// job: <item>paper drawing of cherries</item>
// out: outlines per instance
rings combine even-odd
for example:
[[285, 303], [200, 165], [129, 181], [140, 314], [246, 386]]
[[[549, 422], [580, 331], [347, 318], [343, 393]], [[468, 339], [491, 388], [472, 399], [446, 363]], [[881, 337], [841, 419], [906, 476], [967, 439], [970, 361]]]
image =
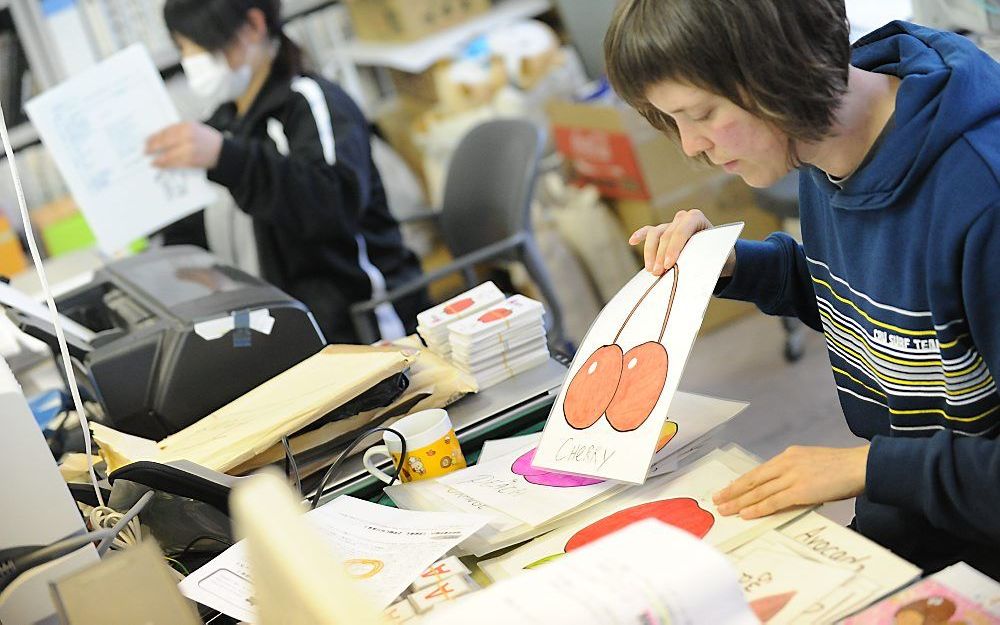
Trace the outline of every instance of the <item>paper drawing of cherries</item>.
[[457, 314], [469, 308], [473, 305], [474, 301], [472, 298], [464, 298], [451, 303], [444, 308], [443, 312], [447, 315], [452, 315]]
[[617, 342], [631, 318], [649, 294], [666, 274], [661, 275], [646, 291], [634, 306], [611, 343], [595, 350], [577, 371], [569, 384], [563, 402], [563, 413], [568, 424], [575, 429], [588, 429], [605, 414], [611, 427], [620, 432], [634, 431], [647, 420], [660, 397], [666, 381], [669, 362], [668, 354], [662, 343], [676, 293], [679, 277], [679, 266], [675, 265], [671, 272], [673, 276], [673, 285], [658, 340], [644, 343], [624, 352]]
[[647, 519], [655, 519], [688, 532], [700, 539], [707, 535], [716, 522], [713, 514], [700, 507], [695, 499], [683, 497], [649, 502], [621, 510], [583, 528], [575, 533], [566, 544], [564, 552], [543, 558], [524, 567], [526, 569], [538, 568], [568, 553], [635, 523]]

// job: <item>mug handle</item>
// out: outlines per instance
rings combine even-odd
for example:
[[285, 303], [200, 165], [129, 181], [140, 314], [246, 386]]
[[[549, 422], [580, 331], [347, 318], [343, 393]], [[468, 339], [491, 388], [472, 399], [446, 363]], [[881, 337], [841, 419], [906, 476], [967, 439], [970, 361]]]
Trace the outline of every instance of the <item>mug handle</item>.
[[376, 445], [366, 450], [363, 457], [363, 464], [365, 469], [372, 475], [381, 481], [387, 484], [392, 483], [392, 477], [385, 473], [375, 466], [375, 462], [371, 459], [375, 456], [386, 456], [390, 461], [395, 462], [395, 460], [389, 452], [386, 445]]

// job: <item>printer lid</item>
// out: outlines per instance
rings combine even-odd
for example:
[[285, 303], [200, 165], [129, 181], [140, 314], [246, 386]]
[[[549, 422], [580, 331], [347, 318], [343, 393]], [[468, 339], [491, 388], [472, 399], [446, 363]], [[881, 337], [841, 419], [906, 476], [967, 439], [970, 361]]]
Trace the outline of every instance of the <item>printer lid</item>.
[[269, 288], [269, 284], [255, 277], [222, 264], [208, 252], [192, 246], [175, 246], [161, 249], [158, 254], [142, 254], [112, 264], [107, 267], [124, 280], [149, 293], [149, 285], [155, 285], [155, 300], [162, 306], [172, 309], [191, 302], [215, 295], [253, 288]]

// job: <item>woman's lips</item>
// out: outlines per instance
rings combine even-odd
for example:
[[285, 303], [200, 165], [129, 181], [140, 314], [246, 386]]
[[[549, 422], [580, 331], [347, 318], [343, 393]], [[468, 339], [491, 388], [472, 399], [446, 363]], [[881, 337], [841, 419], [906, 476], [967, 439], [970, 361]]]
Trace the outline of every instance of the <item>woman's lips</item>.
[[737, 169], [739, 162], [738, 160], [734, 160], [728, 162], [723, 165], [723, 169], [728, 173], [733, 173]]

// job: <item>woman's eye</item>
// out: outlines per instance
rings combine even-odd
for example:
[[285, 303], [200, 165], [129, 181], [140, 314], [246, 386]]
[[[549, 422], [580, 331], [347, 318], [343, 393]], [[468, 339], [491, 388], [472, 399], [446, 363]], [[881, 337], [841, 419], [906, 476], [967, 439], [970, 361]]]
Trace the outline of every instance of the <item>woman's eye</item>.
[[714, 109], [692, 119], [692, 121], [696, 122], [700, 122], [707, 121], [714, 113]]

